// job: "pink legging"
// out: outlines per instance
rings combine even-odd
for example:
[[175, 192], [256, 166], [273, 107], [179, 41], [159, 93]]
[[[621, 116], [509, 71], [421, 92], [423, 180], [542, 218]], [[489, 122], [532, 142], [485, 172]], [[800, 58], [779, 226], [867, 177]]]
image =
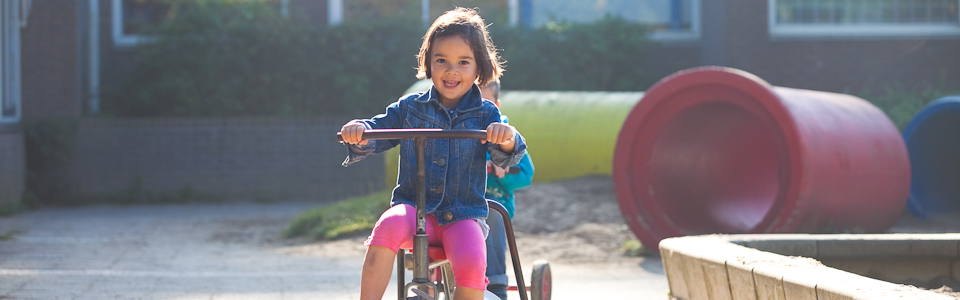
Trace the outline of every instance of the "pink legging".
[[[485, 291], [488, 282], [485, 275], [486, 263], [486, 252], [483, 233], [482, 229], [477, 221], [472, 219], [464, 220], [442, 226], [438, 226], [436, 219], [432, 214], [426, 214], [426, 231], [428, 235], [428, 245], [433, 246], [443, 246], [446, 255], [453, 269], [456, 285]], [[392, 207], [383, 213], [375, 226], [371, 235], [365, 242], [366, 246], [376, 245], [385, 247], [397, 253], [400, 248], [411, 249], [413, 245], [413, 236], [416, 230], [416, 210], [412, 205], [400, 204]]]

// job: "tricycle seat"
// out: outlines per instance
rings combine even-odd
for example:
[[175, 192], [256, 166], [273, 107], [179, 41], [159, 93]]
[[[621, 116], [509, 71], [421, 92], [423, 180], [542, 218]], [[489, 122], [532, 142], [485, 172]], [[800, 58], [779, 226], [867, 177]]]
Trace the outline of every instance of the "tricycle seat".
[[[444, 248], [441, 246], [429, 246], [428, 249], [428, 256], [430, 259], [428, 268], [432, 269], [449, 261], [448, 260], [445, 254]], [[412, 249], [406, 249], [409, 251], [405, 253], [404, 262], [405, 268], [409, 270], [413, 270], [414, 264], [414, 260], [413, 256]]]

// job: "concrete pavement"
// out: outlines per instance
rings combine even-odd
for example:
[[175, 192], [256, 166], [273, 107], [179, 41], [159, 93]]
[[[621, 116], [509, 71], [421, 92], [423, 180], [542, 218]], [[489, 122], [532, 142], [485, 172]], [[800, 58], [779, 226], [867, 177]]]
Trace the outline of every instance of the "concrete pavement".
[[[357, 299], [362, 257], [357, 250], [335, 255], [315, 255], [289, 250], [301, 242], [280, 239], [279, 234], [294, 216], [317, 205], [310, 203], [277, 203], [273, 204], [199, 204], [175, 205], [107, 206], [43, 209], [0, 219], [0, 236], [9, 235], [11, 239], [0, 241], [0, 299]], [[582, 264], [557, 264], [552, 262], [554, 299], [667, 299], [667, 283], [658, 257], [636, 259], [628, 263]], [[391, 284], [384, 299], [396, 299], [396, 287]]]

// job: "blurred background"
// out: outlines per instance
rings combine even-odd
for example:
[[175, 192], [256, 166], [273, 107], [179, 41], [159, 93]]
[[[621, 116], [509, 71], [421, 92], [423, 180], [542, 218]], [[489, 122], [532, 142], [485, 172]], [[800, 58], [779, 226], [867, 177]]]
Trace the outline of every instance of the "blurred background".
[[367, 160], [345, 169], [339, 165], [346, 153], [333, 134], [349, 119], [373, 116], [415, 84], [416, 57], [427, 23], [454, 6], [475, 7], [488, 23], [494, 42], [507, 62], [502, 87], [509, 91], [582, 91], [641, 92], [675, 71], [703, 65], [727, 66], [753, 73], [773, 85], [856, 95], [878, 106], [902, 129], [924, 104], [960, 90], [960, 24], [957, 0], [297, 0], [5, 0], [0, 3], [0, 98], [0, 207], [58, 204], [220, 201], [334, 201], [386, 189], [383, 160]]

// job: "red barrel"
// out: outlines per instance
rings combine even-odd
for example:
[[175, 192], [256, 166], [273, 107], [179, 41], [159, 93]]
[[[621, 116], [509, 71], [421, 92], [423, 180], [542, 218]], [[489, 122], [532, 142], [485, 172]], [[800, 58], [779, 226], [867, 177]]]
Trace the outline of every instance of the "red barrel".
[[758, 77], [740, 70], [718, 67], [702, 67], [680, 71], [656, 83], [631, 110], [618, 136], [612, 171], [619, 204], [626, 222], [644, 245], [657, 245], [662, 238], [707, 233], [883, 232], [896, 222], [905, 206], [910, 186], [910, 171], [907, 150], [896, 126], [881, 110], [863, 99], [848, 95], [772, 86]]

